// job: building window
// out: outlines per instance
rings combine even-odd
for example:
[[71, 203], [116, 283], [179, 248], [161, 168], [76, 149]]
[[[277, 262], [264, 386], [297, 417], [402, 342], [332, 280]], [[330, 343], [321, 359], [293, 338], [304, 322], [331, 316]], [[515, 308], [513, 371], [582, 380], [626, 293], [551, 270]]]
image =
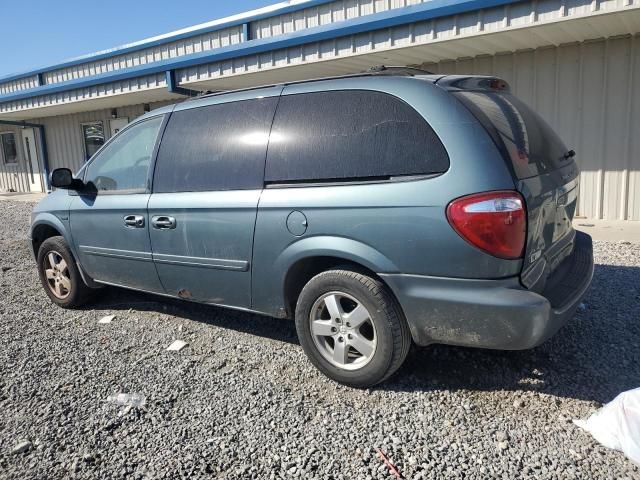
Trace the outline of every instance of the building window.
[[102, 122], [94, 122], [90, 123], [86, 123], [82, 124], [82, 129], [85, 152], [85, 161], [90, 159], [100, 148], [105, 142], [105, 138], [103, 124]]
[[0, 133], [0, 144], [1, 144], [4, 161], [5, 164], [13, 164], [17, 163], [17, 148], [16, 143], [15, 134], [11, 132], [6, 133]]

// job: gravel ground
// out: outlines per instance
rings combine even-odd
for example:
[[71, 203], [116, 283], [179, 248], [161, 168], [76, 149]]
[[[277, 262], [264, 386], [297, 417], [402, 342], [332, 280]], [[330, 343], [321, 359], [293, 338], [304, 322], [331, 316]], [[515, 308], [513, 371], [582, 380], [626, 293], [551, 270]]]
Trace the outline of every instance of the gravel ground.
[[[105, 289], [93, 305], [84, 310], [66, 311], [52, 305], [42, 290], [25, 240], [31, 204], [2, 202], [0, 206], [0, 287], [0, 478], [283, 478], [393, 478], [373, 449], [381, 448], [406, 478], [517, 478], [640, 478], [640, 469], [622, 455], [599, 446], [569, 420], [587, 416], [618, 393], [640, 385], [640, 326], [637, 306], [640, 299], [640, 245], [596, 243], [597, 265], [593, 285], [582, 311], [555, 337], [534, 351], [502, 352], [438, 346], [413, 350], [400, 373], [384, 385], [363, 392], [334, 384], [313, 369], [297, 343], [293, 322], [167, 300], [116, 289]], [[143, 408], [121, 407], [105, 402], [108, 395], [118, 392], [140, 392], [148, 397]], [[178, 353], [165, 350], [177, 338], [190, 344]], [[117, 315], [111, 324], [96, 323], [107, 314]], [[13, 452], [19, 442], [26, 442], [21, 453]]]

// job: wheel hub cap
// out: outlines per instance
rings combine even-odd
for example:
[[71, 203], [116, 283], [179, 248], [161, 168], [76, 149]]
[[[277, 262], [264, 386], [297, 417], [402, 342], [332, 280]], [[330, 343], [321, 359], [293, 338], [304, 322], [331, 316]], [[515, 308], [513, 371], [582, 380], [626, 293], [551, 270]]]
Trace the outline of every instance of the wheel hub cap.
[[309, 319], [313, 341], [323, 357], [334, 366], [347, 370], [356, 370], [363, 367], [370, 362], [375, 353], [377, 345], [377, 337], [375, 327], [368, 311], [361, 302], [352, 296], [343, 292], [334, 291], [322, 295], [313, 305]]
[[64, 299], [68, 297], [71, 292], [71, 281], [68, 266], [61, 254], [55, 251], [50, 251], [44, 259], [43, 264], [47, 284], [53, 295], [60, 299]]

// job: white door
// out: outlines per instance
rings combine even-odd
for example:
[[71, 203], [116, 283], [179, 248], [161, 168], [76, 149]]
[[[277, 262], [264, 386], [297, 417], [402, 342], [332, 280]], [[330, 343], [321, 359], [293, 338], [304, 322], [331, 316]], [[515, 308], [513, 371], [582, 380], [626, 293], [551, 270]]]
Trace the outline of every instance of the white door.
[[38, 156], [38, 151], [36, 143], [36, 136], [33, 128], [23, 128], [22, 133], [23, 148], [28, 170], [28, 178], [29, 188], [31, 192], [42, 192], [42, 182], [40, 164]]
[[112, 137], [116, 134], [128, 124], [129, 122], [127, 117], [121, 117], [119, 118], [115, 118], [110, 120], [110, 136]]

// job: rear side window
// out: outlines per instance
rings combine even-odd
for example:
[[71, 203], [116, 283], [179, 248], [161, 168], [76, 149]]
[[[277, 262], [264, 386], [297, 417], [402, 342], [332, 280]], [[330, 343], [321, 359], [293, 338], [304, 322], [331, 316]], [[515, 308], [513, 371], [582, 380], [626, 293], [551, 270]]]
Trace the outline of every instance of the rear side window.
[[264, 164], [270, 128], [278, 97], [272, 97], [213, 105], [175, 112], [171, 116], [164, 134], [158, 154], [154, 178], [154, 192], [189, 192], [261, 188], [263, 184]]
[[506, 160], [510, 163], [517, 178], [522, 179], [540, 175], [559, 168], [562, 164], [572, 160], [564, 158], [567, 149], [563, 142], [542, 117], [516, 97], [508, 93], [482, 92], [455, 92], [454, 94], [474, 115], [491, 135], [498, 146], [502, 150]]
[[392, 176], [429, 174], [443, 172], [448, 169], [449, 159], [445, 148], [430, 126], [414, 109], [400, 99], [384, 93], [368, 91], [329, 91], [281, 96], [274, 121], [269, 147], [265, 178], [267, 182], [282, 182], [388, 178]]

